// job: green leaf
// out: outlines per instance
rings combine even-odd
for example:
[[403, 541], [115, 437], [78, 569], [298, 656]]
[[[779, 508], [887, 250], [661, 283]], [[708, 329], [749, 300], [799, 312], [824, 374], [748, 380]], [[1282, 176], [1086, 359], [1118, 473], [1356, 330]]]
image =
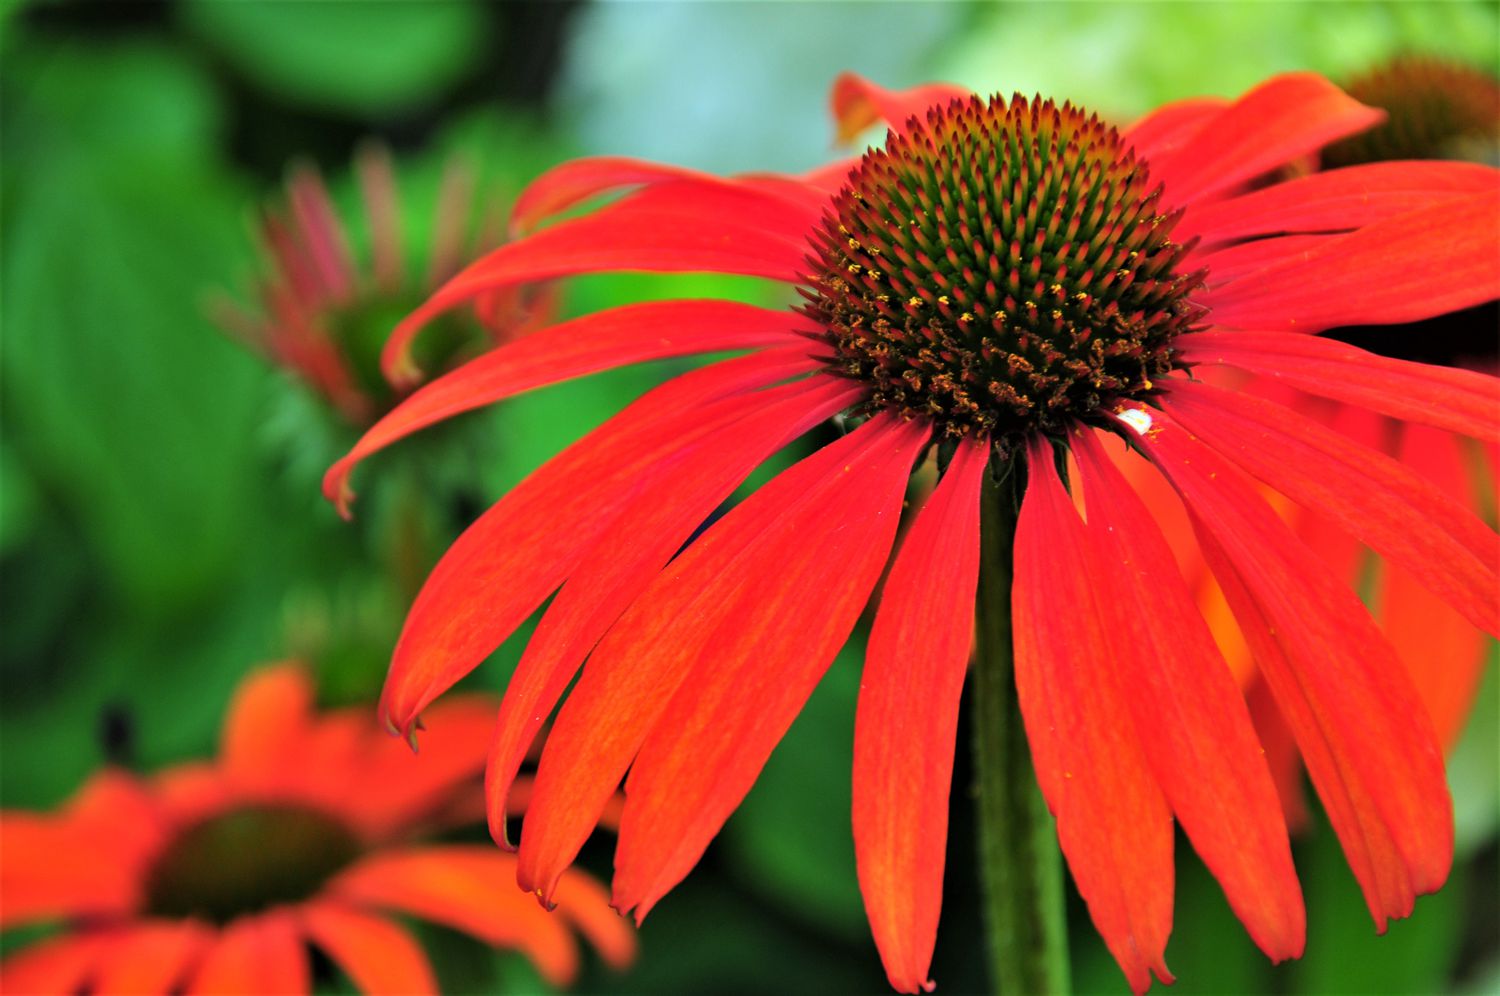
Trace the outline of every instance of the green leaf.
[[490, 31], [488, 12], [474, 2], [331, 2], [327, 0], [236, 0], [191, 0], [181, 6], [184, 26], [216, 48], [237, 70], [274, 95], [327, 110], [374, 117], [409, 110], [434, 101], [471, 70]]

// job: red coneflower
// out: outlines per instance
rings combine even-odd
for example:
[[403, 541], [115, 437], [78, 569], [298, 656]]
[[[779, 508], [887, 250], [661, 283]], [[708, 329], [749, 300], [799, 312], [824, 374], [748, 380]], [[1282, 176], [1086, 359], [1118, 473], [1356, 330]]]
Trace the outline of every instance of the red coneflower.
[[[718, 271], [764, 277], [799, 287], [806, 304], [778, 311], [710, 299], [638, 303], [568, 321], [484, 356], [413, 394], [329, 471], [324, 490], [344, 504], [352, 465], [404, 435], [456, 413], [550, 382], [637, 360], [739, 349], [753, 351], [664, 383], [541, 468], [482, 516], [450, 549], [415, 602], [396, 650], [382, 710], [402, 730], [556, 590], [502, 702], [487, 773], [492, 830], [506, 847], [505, 797], [526, 747], [587, 659], [544, 748], [519, 844], [519, 882], [546, 900], [628, 770], [612, 899], [641, 917], [688, 872], [746, 792], [854, 625], [888, 561], [912, 465], [933, 451], [946, 471], [893, 561], [872, 629], [855, 735], [854, 835], [865, 904], [892, 985], [910, 992], [926, 985], [938, 916], [956, 717], [981, 595], [979, 685], [1014, 650], [1015, 684], [1039, 780], [1071, 870], [1096, 924], [1136, 991], [1160, 977], [1171, 917], [1175, 815], [1257, 943], [1275, 960], [1300, 954], [1305, 920], [1281, 812], [1242, 698], [1149, 513], [1104, 454], [1121, 441], [1153, 463], [1179, 495], [1300, 747], [1378, 925], [1446, 878], [1453, 830], [1440, 753], [1408, 679], [1357, 597], [1302, 546], [1256, 491], [1252, 476], [1338, 522], [1491, 633], [1497, 629], [1495, 534], [1458, 504], [1399, 465], [1281, 406], [1193, 381], [1194, 364], [1229, 363], [1395, 417], [1496, 440], [1500, 391], [1492, 377], [1389, 360], [1309, 334], [1340, 324], [1407, 321], [1500, 296], [1497, 172], [1458, 163], [1382, 164], [1257, 185], [1281, 166], [1382, 118], [1315, 75], [1277, 77], [1236, 100], [1171, 104], [1121, 133], [1065, 103], [977, 98], [943, 86], [893, 94], [846, 75], [834, 89], [834, 112], [847, 132], [882, 118], [899, 126], [880, 149], [812, 175], [723, 178], [617, 158], [567, 163], [537, 180], [516, 205], [518, 231], [606, 190], [638, 188], [600, 209], [519, 238], [462, 272], [393, 332], [386, 362], [397, 367], [421, 323], [477, 293], [599, 270]], [[759, 462], [812, 426], [842, 412], [859, 427], [785, 471], [685, 544]], [[1070, 498], [1055, 466], [1061, 447], [1078, 460]]]
[[[179, 766], [146, 781], [113, 769], [95, 776], [57, 815], [10, 811], [0, 814], [0, 927], [63, 920], [62, 933], [12, 953], [0, 968], [0, 990], [8, 993], [117, 992], [145, 993], [190, 992], [298, 993], [310, 990], [307, 942], [321, 949], [363, 992], [434, 992], [436, 982], [423, 950], [391, 914], [415, 916], [461, 930], [491, 945], [521, 949], [549, 982], [565, 983], [577, 972], [578, 950], [569, 928], [511, 887], [516, 860], [485, 846], [412, 843], [420, 831], [452, 826], [455, 816], [477, 817], [478, 775], [495, 703], [482, 696], [457, 697], [432, 711], [431, 748], [418, 759], [382, 731], [363, 708], [314, 716], [307, 674], [294, 664], [261, 669], [242, 685], [225, 723], [218, 761]], [[559, 908], [618, 967], [634, 957], [633, 932], [609, 910], [603, 888], [580, 873], [569, 873]]]
[[[309, 165], [292, 168], [284, 200], [268, 203], [255, 221], [267, 270], [255, 283], [260, 308], [251, 310], [222, 295], [211, 303], [217, 322], [316, 391], [348, 422], [362, 429], [390, 407], [393, 397], [377, 370], [378, 343], [389, 323], [409, 311], [477, 254], [499, 243], [498, 225], [481, 224], [477, 236], [470, 238], [470, 219], [477, 214], [492, 222], [500, 206], [475, 197], [476, 178], [461, 158], [452, 159], [444, 171], [425, 269], [409, 265], [403, 236], [402, 211], [391, 157], [382, 145], [363, 147], [355, 160], [367, 222], [368, 242], [356, 242], [342, 225], [320, 173]], [[525, 330], [521, 298], [513, 294], [488, 295], [473, 311], [471, 325], [457, 339], [485, 339], [491, 346]]]

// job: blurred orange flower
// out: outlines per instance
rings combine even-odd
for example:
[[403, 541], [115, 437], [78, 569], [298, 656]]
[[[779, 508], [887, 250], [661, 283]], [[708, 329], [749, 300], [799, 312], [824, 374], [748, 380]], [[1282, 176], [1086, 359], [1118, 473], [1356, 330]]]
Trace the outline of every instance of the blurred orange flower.
[[307, 992], [311, 985], [308, 942], [320, 949], [365, 992], [432, 992], [437, 983], [423, 950], [392, 913], [423, 918], [525, 953], [548, 982], [565, 985], [578, 972], [579, 950], [569, 927], [581, 929], [611, 965], [627, 965], [636, 950], [632, 928], [609, 909], [604, 888], [583, 874], [571, 874], [558, 897], [558, 915], [550, 915], [514, 889], [515, 859], [486, 846], [413, 843], [418, 834], [469, 820], [480, 812], [478, 779], [496, 703], [485, 696], [460, 696], [428, 712], [431, 731], [419, 758], [381, 730], [365, 707], [314, 714], [311, 682], [302, 667], [287, 664], [257, 670], [240, 687], [224, 726], [218, 760], [177, 766], [146, 780], [116, 769], [99, 772], [55, 815], [11, 810], [0, 814], [0, 928], [62, 920], [59, 934], [17, 951], [0, 966], [0, 992]]

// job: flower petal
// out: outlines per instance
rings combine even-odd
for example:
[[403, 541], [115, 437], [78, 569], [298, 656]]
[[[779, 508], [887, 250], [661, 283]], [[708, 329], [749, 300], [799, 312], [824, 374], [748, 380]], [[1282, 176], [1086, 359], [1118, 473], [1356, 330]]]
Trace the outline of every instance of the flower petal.
[[[761, 636], [748, 621], [762, 618], [767, 602], [788, 590], [785, 583], [753, 585], [751, 579], [779, 566], [776, 558], [810, 550], [806, 536], [820, 525], [809, 509], [827, 511], [823, 501], [856, 467], [862, 479], [882, 465], [885, 446], [871, 447], [871, 440], [886, 441], [893, 428], [888, 419], [877, 419], [829, 445], [780, 474], [713, 525], [659, 574], [601, 641], [551, 729], [539, 765], [533, 799], [522, 828], [519, 882], [546, 898], [563, 869], [571, 862], [675, 691], [707, 652], [720, 667]], [[797, 556], [793, 562], [806, 573], [816, 573], [816, 566]], [[744, 616], [720, 635], [718, 626], [738, 613]], [[822, 605], [832, 594], [802, 597], [811, 605]], [[827, 615], [814, 632], [837, 626]], [[817, 558], [830, 570], [832, 557]]]
[[332, 900], [310, 902], [301, 911], [300, 916], [310, 940], [328, 954], [332, 961], [365, 993], [389, 995], [437, 993], [437, 981], [424, 951], [407, 930], [384, 917], [363, 912]]
[[684, 588], [696, 595], [691, 617], [669, 621], [650, 642], [638, 639], [620, 653], [622, 660], [682, 648], [689, 663], [686, 674], [642, 744], [626, 784], [613, 893], [617, 909], [635, 909], [638, 923], [663, 894], [687, 874], [743, 797], [852, 630], [888, 560], [910, 471], [931, 430], [925, 423], [878, 416], [844, 464], [823, 474], [803, 500], [791, 506], [757, 495], [746, 501], [740, 523], [721, 520], [727, 536], [773, 507], [777, 518], [734, 560], [686, 554], [673, 566], [670, 583], [641, 598], [645, 617], [676, 603], [672, 588]]
[[175, 991], [214, 939], [214, 930], [204, 924], [189, 920], [147, 920], [121, 928], [111, 941], [101, 959], [91, 991], [98, 996], [110, 994], [161, 994]]
[[426, 919], [463, 931], [491, 945], [523, 951], [550, 985], [567, 985], [577, 974], [579, 956], [576, 943], [560, 917], [552, 916], [515, 888], [515, 858], [488, 846], [450, 845], [402, 851], [389, 851], [370, 857], [339, 876], [329, 890], [349, 901], [372, 905]]
[[853, 827], [859, 879], [871, 927], [892, 987], [907, 994], [933, 988], [928, 976], [940, 912], [950, 793], [960, 695], [972, 647], [979, 560], [979, 493], [989, 457], [987, 442], [960, 443], [947, 471], [910, 528], [886, 580], [868, 646], [856, 718], [853, 765]]
[[[1437, 596], [1431, 593], [1413, 573], [1385, 562], [1374, 601], [1378, 620], [1412, 677], [1443, 746], [1451, 750], [1466, 726], [1488, 659], [1485, 636]], [[1459, 501], [1472, 501], [1471, 483], [1460, 441], [1440, 430], [1410, 425], [1402, 427], [1396, 458]], [[1500, 546], [1490, 545], [1488, 562], [1493, 570]]]
[[56, 918], [128, 914], [137, 904], [140, 892], [141, 867], [126, 859], [108, 836], [74, 819], [16, 811], [0, 811], [0, 897], [0, 929]]
[[1275, 961], [1301, 956], [1305, 929], [1304, 907], [1275, 787], [1238, 686], [1220, 653], [1152, 516], [1091, 432], [1078, 432], [1073, 442], [1088, 515], [1087, 528], [1114, 579], [1106, 602], [1119, 626], [1114, 657], [1149, 765], [1188, 838], [1223, 887], [1230, 904], [1263, 951]]
[[746, 275], [788, 282], [799, 281], [807, 249], [805, 235], [819, 219], [819, 211], [747, 188], [682, 180], [656, 184], [629, 195], [590, 214], [563, 222], [494, 250], [455, 276], [395, 327], [382, 352], [382, 366], [392, 383], [410, 384], [419, 376], [408, 351], [416, 334], [433, 317], [479, 295], [508, 286], [600, 271], [716, 272]]
[[1204, 200], [1313, 152], [1333, 141], [1364, 130], [1384, 120], [1385, 113], [1359, 103], [1319, 75], [1303, 72], [1280, 75], [1260, 84], [1214, 116], [1172, 154], [1160, 155], [1150, 163], [1152, 179], [1164, 183], [1167, 203], [1180, 206]]
[[1309, 252], [1300, 252], [1203, 295], [1215, 325], [1231, 328], [1312, 333], [1336, 326], [1399, 324], [1459, 310], [1500, 297], [1500, 201], [1499, 189], [1487, 193], [1451, 198], [1433, 206], [1382, 220], [1330, 241]]
[[1138, 408], [1147, 430], [1127, 429], [1133, 439], [1170, 479], [1192, 514], [1206, 558], [1222, 586], [1283, 715], [1291, 729], [1380, 931], [1389, 917], [1409, 915], [1415, 895], [1435, 891], [1448, 875], [1453, 845], [1452, 809], [1439, 752], [1428, 720], [1402, 666], [1356, 596], [1306, 551], [1238, 469], [1160, 412]]
[[291, 914], [282, 908], [232, 921], [210, 945], [186, 989], [190, 996], [198, 994], [303, 994], [310, 991], [310, 967], [299, 927]]
[[351, 471], [362, 460], [407, 435], [445, 419], [536, 388], [604, 370], [648, 360], [769, 345], [788, 345], [802, 340], [792, 331], [797, 318], [785, 309], [765, 309], [728, 301], [708, 299], [649, 302], [609, 309], [555, 325], [499, 347], [467, 363], [418, 390], [372, 426], [325, 475], [324, 494], [332, 500], [340, 494]]
[[1113, 665], [1117, 639], [1098, 599], [1115, 588], [1119, 578], [1101, 571], [1092, 544], [1055, 470], [1050, 444], [1035, 440], [1028, 449], [1029, 478], [1015, 533], [1013, 604], [1015, 675], [1021, 709], [1041, 790], [1056, 820], [1062, 850], [1096, 926], [1136, 994], [1149, 989], [1152, 971], [1163, 982], [1173, 981], [1163, 959], [1172, 919], [1173, 835], [1171, 812], [1148, 766]]
[[114, 931], [97, 931], [65, 934], [38, 942], [8, 955], [0, 966], [0, 993], [15, 994], [41, 994], [74, 993], [84, 989], [101, 957], [107, 952], [114, 939]]
[[792, 184], [768, 182], [768, 178], [725, 178], [683, 167], [623, 157], [600, 156], [575, 159], [551, 168], [529, 184], [516, 201], [511, 216], [512, 235], [520, 235], [530, 231], [543, 221], [588, 199], [627, 186], [646, 185], [676, 180], [737, 188], [766, 195], [788, 198], [809, 208], [820, 205], [821, 195]]
[[1149, 162], [1156, 158], [1166, 159], [1220, 113], [1230, 102], [1217, 96], [1186, 99], [1166, 104], [1146, 114], [1121, 132], [1122, 138], [1135, 149], [1137, 156]]
[[1238, 243], [1225, 248], [1217, 248], [1201, 253], [1196, 248], [1190, 253], [1188, 266], [1200, 266], [1206, 269], [1205, 286], [1209, 293], [1243, 276], [1295, 257], [1305, 257], [1313, 250], [1325, 245], [1338, 236], [1322, 234], [1279, 236]]
[[491, 832], [502, 846], [509, 847], [506, 819], [510, 786], [529, 747], [586, 656], [612, 624], [719, 505], [765, 459], [808, 429], [856, 401], [862, 389], [850, 381], [817, 376], [809, 380], [771, 389], [756, 395], [762, 406], [714, 436], [704, 438], [675, 457], [670, 472], [639, 490], [556, 596], [533, 635], [507, 687], [492, 741], [486, 783]]
[[898, 133], [903, 132], [911, 117], [920, 117], [933, 105], [945, 105], [954, 100], [967, 100], [973, 96], [972, 91], [952, 84], [934, 83], [899, 91], [888, 90], [855, 73], [844, 71], [835, 79], [830, 95], [831, 111], [837, 127], [837, 141], [841, 144], [849, 143], [868, 127], [883, 121]]
[[1472, 163], [1411, 161], [1374, 163], [1318, 173], [1276, 184], [1236, 197], [1200, 206], [1186, 212], [1172, 233], [1179, 243], [1198, 236], [1205, 245], [1260, 235], [1346, 231], [1458, 197], [1490, 191], [1500, 184], [1500, 170]]
[[[396, 648], [383, 696], [382, 715], [407, 734], [420, 710], [483, 660], [561, 583], [636, 490], [662, 471], [661, 460], [757, 405], [758, 401], [732, 396], [814, 365], [795, 352], [753, 354], [684, 375], [658, 387], [538, 469], [479, 518], [449, 549], [425, 583], [408, 616]], [[717, 399], [731, 399], [730, 409], [702, 407]]]
[[306, 735], [312, 708], [313, 690], [311, 680], [304, 668], [294, 663], [284, 663], [259, 669], [246, 678], [236, 690], [221, 731], [220, 754], [222, 770], [239, 788], [247, 790], [274, 789], [281, 785], [284, 772], [297, 765], [297, 755]]
[[1387, 358], [1332, 339], [1286, 332], [1205, 332], [1183, 335], [1173, 343], [1186, 363], [1222, 364], [1264, 375], [1283, 385], [1366, 408], [1399, 418], [1457, 432], [1492, 442], [1500, 442], [1500, 378], [1473, 371]]
[[1199, 382], [1175, 378], [1159, 402], [1185, 429], [1274, 489], [1330, 521], [1420, 578], [1431, 590], [1476, 625], [1500, 634], [1500, 607], [1495, 596], [1500, 587], [1493, 560], [1500, 538], [1468, 509], [1394, 460], [1286, 408], [1250, 395], [1230, 392]]

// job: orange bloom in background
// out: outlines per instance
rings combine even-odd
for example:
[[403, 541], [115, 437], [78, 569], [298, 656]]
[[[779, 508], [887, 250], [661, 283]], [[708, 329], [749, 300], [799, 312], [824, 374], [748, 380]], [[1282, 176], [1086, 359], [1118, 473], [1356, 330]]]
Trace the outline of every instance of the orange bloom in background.
[[[555, 591], [503, 699], [487, 772], [492, 833], [509, 848], [506, 799], [524, 753], [581, 668], [545, 745], [519, 842], [518, 883], [548, 900], [622, 779], [626, 782], [612, 902], [640, 918], [689, 872], [749, 788], [890, 568], [871, 633], [856, 725], [853, 820], [859, 876], [872, 929], [893, 987], [924, 989], [938, 922], [956, 722], [974, 628], [981, 496], [991, 469], [1025, 478], [1014, 551], [1015, 678], [1038, 777], [1075, 882], [1133, 989], [1171, 978], [1163, 958], [1172, 918], [1173, 824], [1179, 822], [1257, 944], [1276, 961], [1302, 952], [1305, 911], [1274, 786], [1242, 696], [1151, 514], [1108, 455], [1125, 445], [1179, 498], [1303, 755], [1379, 928], [1443, 884], [1452, 858], [1452, 815], [1438, 746], [1411, 682], [1359, 598], [1294, 535], [1262, 496], [1257, 481], [1341, 524], [1474, 624], [1497, 631], [1496, 535], [1461, 504], [1393, 460], [1283, 406], [1192, 378], [1194, 367], [1225, 364], [1400, 420], [1500, 441], [1500, 385], [1493, 377], [1383, 358], [1315, 334], [1340, 325], [1408, 321], [1500, 297], [1500, 172], [1466, 164], [1408, 161], [1288, 178], [1277, 171], [1383, 118], [1317, 76], [1291, 73], [1235, 99], [1170, 104], [1121, 133], [1066, 103], [978, 98], [943, 85], [894, 94], [847, 75], [834, 88], [834, 111], [846, 135], [882, 118], [895, 126], [883, 148], [808, 175], [723, 177], [624, 159], [578, 160], [543, 175], [516, 203], [515, 240], [460, 273], [392, 333], [386, 369], [404, 370], [413, 336], [427, 320], [480, 294], [596, 271], [718, 271], [783, 281], [805, 304], [776, 310], [711, 299], [636, 303], [568, 321], [491, 352], [424, 387], [374, 426], [326, 476], [325, 493], [347, 506], [347, 475], [362, 458], [425, 426], [531, 388], [627, 363], [689, 354], [750, 350], [664, 383], [552, 460], [492, 507], [451, 548], [416, 599], [396, 650], [381, 709], [403, 731]], [[835, 415], [858, 427], [776, 477], [694, 538], [700, 526], [762, 460]], [[945, 472], [891, 559], [912, 466], [934, 451]], [[626, 187], [625, 195], [581, 216], [538, 227], [560, 211]], [[1055, 466], [1061, 448], [1076, 460], [1070, 496]]]
[[617, 968], [633, 960], [633, 930], [609, 909], [603, 888], [581, 873], [570, 874], [558, 896], [558, 915], [549, 915], [514, 889], [515, 859], [486, 846], [416, 842], [421, 835], [477, 818], [478, 775], [495, 703], [484, 696], [456, 696], [428, 713], [431, 730], [420, 759], [383, 731], [364, 708], [314, 714], [310, 681], [300, 666], [278, 665], [255, 672], [241, 685], [224, 725], [220, 755], [214, 762], [181, 765], [144, 779], [116, 769], [99, 773], [55, 815], [9, 810], [0, 815], [0, 927], [60, 922], [59, 933], [13, 952], [0, 968], [0, 990], [8, 993], [145, 992], [303, 993], [311, 989], [308, 943], [322, 950], [362, 992], [433, 993], [437, 984], [427, 957], [400, 919], [408, 915], [452, 927], [488, 944], [523, 951], [549, 983], [565, 985], [579, 969], [575, 927]]
[[[379, 344], [389, 326], [475, 256], [503, 241], [501, 205], [476, 195], [476, 173], [460, 158], [451, 159], [444, 171], [426, 265], [418, 268], [408, 260], [396, 179], [390, 155], [382, 145], [370, 144], [360, 150], [356, 162], [368, 239], [358, 240], [342, 224], [319, 171], [307, 164], [292, 167], [284, 197], [266, 204], [256, 221], [265, 272], [254, 281], [259, 308], [248, 308], [221, 294], [213, 300], [212, 310], [217, 323], [316, 391], [349, 423], [363, 429], [395, 400], [377, 368]], [[490, 346], [526, 332], [532, 315], [539, 319], [551, 309], [545, 294], [513, 293], [485, 295], [442, 345], [449, 352], [476, 339]], [[477, 215], [482, 220], [473, 233], [470, 221]]]

